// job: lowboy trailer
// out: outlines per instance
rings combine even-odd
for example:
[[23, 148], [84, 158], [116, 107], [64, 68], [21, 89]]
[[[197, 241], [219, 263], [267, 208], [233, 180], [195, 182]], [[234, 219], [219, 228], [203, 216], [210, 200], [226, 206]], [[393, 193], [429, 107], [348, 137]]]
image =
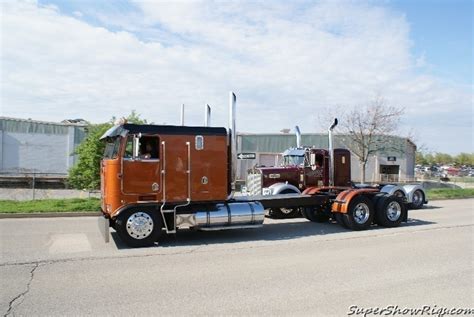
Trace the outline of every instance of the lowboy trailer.
[[179, 229], [187, 228], [205, 231], [262, 227], [266, 209], [285, 208], [298, 208], [303, 216], [312, 222], [322, 222], [334, 219], [343, 226], [355, 230], [368, 229], [373, 223], [386, 227], [395, 227], [407, 219], [407, 209], [402, 198], [374, 188], [357, 188], [336, 186], [308, 187], [301, 193], [275, 195], [235, 196], [236, 140], [235, 123], [236, 97], [230, 92], [229, 129], [205, 126], [200, 127], [128, 124], [124, 121], [109, 129], [101, 138], [106, 144], [101, 170], [102, 215], [100, 221], [104, 237], [109, 238], [109, 226], [113, 227], [124, 242], [131, 247], [140, 247], [152, 245], [164, 234], [174, 234]]

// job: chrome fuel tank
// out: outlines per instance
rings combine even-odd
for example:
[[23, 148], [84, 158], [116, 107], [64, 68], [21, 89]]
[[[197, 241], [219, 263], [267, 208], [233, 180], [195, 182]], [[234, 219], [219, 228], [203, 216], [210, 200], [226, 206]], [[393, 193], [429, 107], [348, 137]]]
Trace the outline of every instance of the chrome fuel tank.
[[261, 203], [257, 202], [237, 202], [235, 203], [231, 203], [217, 204], [213, 210], [205, 211], [201, 211], [191, 214], [181, 214], [176, 216], [176, 225], [181, 228], [186, 227], [204, 230], [215, 230], [232, 229], [258, 227], [262, 225], [264, 220], [264, 209]]

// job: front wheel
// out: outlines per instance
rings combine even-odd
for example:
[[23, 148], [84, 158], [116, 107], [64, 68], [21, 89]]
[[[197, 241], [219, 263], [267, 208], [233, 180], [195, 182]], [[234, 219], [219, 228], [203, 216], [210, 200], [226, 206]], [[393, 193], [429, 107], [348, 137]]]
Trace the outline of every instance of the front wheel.
[[353, 230], [364, 230], [368, 229], [371, 225], [374, 217], [374, 209], [372, 201], [368, 197], [364, 196], [355, 196], [350, 203], [347, 213], [343, 215], [343, 220], [347, 227]]
[[120, 238], [130, 247], [144, 247], [153, 245], [155, 241], [157, 241], [162, 231], [162, 224], [161, 217], [151, 210], [140, 208], [133, 208], [124, 211], [118, 216], [115, 222], [115, 228]]
[[[301, 214], [299, 208], [272, 208], [269, 210], [269, 214], [270, 218], [281, 219], [292, 218], [299, 217]], [[298, 193], [290, 189], [285, 189], [287, 190], [283, 190], [280, 194], [296, 194]]]
[[272, 218], [278, 219], [293, 218], [297, 217], [301, 214], [300, 213], [298, 208], [271, 208], [269, 212], [269, 216]]

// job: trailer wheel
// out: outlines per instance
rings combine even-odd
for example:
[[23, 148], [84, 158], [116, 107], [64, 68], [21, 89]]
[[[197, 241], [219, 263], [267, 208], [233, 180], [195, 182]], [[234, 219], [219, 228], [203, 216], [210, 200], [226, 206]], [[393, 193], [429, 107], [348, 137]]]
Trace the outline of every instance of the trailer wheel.
[[301, 208], [301, 214], [307, 219], [313, 222], [316, 222], [321, 223], [329, 221], [330, 217], [321, 207], [303, 207], [305, 208]]
[[369, 228], [372, 223], [374, 215], [374, 209], [372, 201], [368, 197], [360, 195], [352, 199], [349, 205], [348, 213], [343, 214], [343, 220], [348, 227], [353, 230], [365, 230]]
[[422, 208], [425, 198], [423, 193], [420, 189], [415, 190], [415, 191], [412, 196], [412, 200], [410, 206], [413, 209], [418, 209]]
[[406, 216], [406, 207], [403, 201], [400, 197], [394, 196], [387, 196], [381, 198], [376, 205], [376, 216], [377, 224], [384, 227], [398, 227]]
[[162, 222], [161, 217], [151, 210], [144, 208], [132, 208], [122, 212], [117, 218], [115, 224], [115, 228], [120, 238], [130, 247], [144, 247], [153, 245], [155, 241], [157, 241], [162, 231]]
[[[299, 208], [272, 208], [269, 210], [269, 214], [270, 218], [281, 219], [290, 218], [294, 218], [300, 216], [300, 212]], [[295, 194], [296, 192], [292, 190], [288, 189], [281, 191], [281, 194]]]

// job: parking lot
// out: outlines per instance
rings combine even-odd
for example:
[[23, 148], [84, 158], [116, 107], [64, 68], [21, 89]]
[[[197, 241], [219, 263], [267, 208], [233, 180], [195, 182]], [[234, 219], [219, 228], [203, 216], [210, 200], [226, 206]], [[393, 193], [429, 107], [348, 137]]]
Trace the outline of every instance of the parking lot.
[[334, 224], [316, 224], [303, 219], [277, 220], [266, 219], [262, 229], [219, 232], [198, 232], [186, 230], [166, 239], [154, 248], [129, 249], [112, 233], [111, 243], [105, 244], [101, 239], [95, 217], [31, 219], [0, 219], [1, 250], [0, 269], [0, 308], [3, 315], [190, 315], [347, 315], [352, 304], [364, 308], [393, 306], [417, 308], [425, 305], [463, 308], [474, 307], [473, 235], [474, 211], [474, 199], [464, 200], [437, 201], [419, 211], [409, 211], [409, 222], [398, 228], [384, 229], [375, 227], [368, 231], [352, 232]]

